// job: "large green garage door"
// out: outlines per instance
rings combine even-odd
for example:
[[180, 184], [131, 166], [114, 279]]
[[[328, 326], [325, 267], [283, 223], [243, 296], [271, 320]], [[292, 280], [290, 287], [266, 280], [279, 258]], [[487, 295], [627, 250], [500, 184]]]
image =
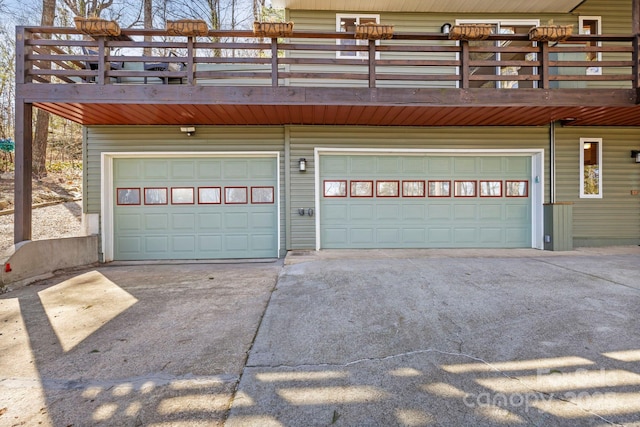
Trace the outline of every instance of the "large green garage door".
[[531, 156], [504, 156], [404, 155], [362, 155], [322, 154], [320, 158], [320, 243], [322, 248], [501, 248], [532, 247]]
[[114, 260], [248, 258], [278, 257], [277, 208], [277, 161], [275, 157], [194, 157], [190, 158], [116, 158], [113, 165], [114, 229]]

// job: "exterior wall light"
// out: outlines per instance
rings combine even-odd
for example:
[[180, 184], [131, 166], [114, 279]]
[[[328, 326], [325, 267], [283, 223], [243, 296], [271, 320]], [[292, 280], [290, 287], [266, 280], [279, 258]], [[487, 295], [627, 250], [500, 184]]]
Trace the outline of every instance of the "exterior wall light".
[[444, 34], [449, 34], [452, 27], [453, 26], [449, 23], [446, 23], [441, 26], [441, 33]]
[[640, 150], [632, 150], [631, 153], [631, 157], [634, 158], [636, 163], [640, 163]]
[[306, 171], [306, 159], [304, 158], [300, 158], [299, 161], [299, 171], [304, 172]]
[[183, 127], [180, 127], [181, 132], [187, 133], [186, 134], [187, 136], [191, 136], [196, 133], [194, 132], [196, 131], [195, 127], [191, 126], [187, 126]]

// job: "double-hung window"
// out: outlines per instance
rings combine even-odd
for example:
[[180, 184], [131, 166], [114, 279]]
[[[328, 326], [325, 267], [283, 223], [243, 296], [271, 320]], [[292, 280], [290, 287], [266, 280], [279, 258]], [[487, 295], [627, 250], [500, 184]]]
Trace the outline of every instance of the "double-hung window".
[[[355, 33], [356, 25], [359, 25], [371, 23], [380, 23], [380, 19], [379, 15], [369, 14], [364, 15], [356, 14], [336, 14], [336, 32], [344, 32]], [[368, 51], [346, 51], [338, 50], [336, 53], [337, 58], [357, 58], [368, 59]], [[349, 38], [347, 39], [337, 39], [337, 45], [347, 46], [360, 45], [368, 46], [368, 40], [357, 40], [354, 38]]]

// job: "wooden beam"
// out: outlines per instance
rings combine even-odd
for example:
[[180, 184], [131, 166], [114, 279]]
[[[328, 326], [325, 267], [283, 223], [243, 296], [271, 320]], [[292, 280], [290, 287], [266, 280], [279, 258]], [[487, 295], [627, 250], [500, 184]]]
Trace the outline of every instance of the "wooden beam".
[[[292, 87], [251, 86], [247, 87], [170, 85], [113, 85], [69, 84], [49, 85], [32, 83], [19, 86], [25, 102], [82, 105], [86, 111], [99, 109], [101, 104], [111, 104], [123, 110], [129, 105], [258, 105], [266, 106], [289, 105], [360, 105], [379, 106], [383, 105], [426, 106], [431, 105], [454, 106], [552, 106], [556, 105], [592, 107], [635, 106], [637, 97], [634, 89], [545, 89], [489, 90], [481, 88], [460, 89], [452, 88], [406, 88], [390, 87], [386, 88]], [[265, 79], [271, 77], [267, 72]], [[364, 81], [368, 76], [362, 75]]]
[[15, 208], [14, 217], [14, 243], [31, 240], [32, 236], [32, 133], [32, 104], [25, 103], [23, 99], [16, 98], [15, 113], [15, 137], [16, 141], [15, 154], [15, 177], [14, 204]]

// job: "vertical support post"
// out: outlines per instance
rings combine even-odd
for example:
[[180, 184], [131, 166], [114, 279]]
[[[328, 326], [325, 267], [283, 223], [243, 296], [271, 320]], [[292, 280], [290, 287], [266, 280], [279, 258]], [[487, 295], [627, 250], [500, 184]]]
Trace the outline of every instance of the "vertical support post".
[[460, 43], [461, 51], [460, 55], [460, 59], [461, 89], [468, 89], [470, 86], [470, 68], [469, 64], [470, 60], [469, 43], [467, 40], [461, 40]]
[[195, 72], [195, 64], [194, 57], [195, 53], [194, 46], [194, 37], [190, 36], [187, 40], [187, 64], [186, 68], [187, 74], [187, 83], [190, 85], [196, 85]]
[[544, 41], [540, 43], [540, 68], [540, 87], [544, 89], [550, 89], [550, 82], [549, 75], [550, 77], [549, 68], [549, 46], [548, 42]]
[[16, 141], [15, 152], [15, 181], [14, 198], [15, 202], [14, 221], [14, 243], [18, 243], [26, 240], [31, 240], [32, 234], [32, 143], [33, 139], [32, 124], [32, 104], [25, 102], [23, 98], [16, 97], [15, 114], [15, 137]]
[[105, 49], [105, 37], [98, 37], [98, 69], [97, 84], [101, 85], [105, 85], [105, 77], [106, 67], [105, 58], [106, 54]]
[[271, 39], [272, 71], [272, 87], [278, 87], [278, 55], [277, 38], [273, 38]]
[[30, 33], [26, 31], [24, 27], [16, 27], [15, 66], [15, 73], [16, 71], [15, 82], [16, 86], [26, 83], [30, 83], [33, 79], [28, 75], [28, 71], [31, 71], [32, 67], [31, 61], [27, 61], [26, 57], [32, 54], [32, 48], [27, 46], [26, 47], [26, 42], [30, 37]]
[[[640, 34], [636, 33], [635, 32], [633, 40], [633, 52], [632, 56], [633, 60], [633, 65], [632, 69], [633, 75], [633, 87], [637, 93], [640, 89]], [[640, 98], [635, 102], [640, 103]]]
[[375, 49], [376, 44], [375, 40], [369, 40], [368, 51], [368, 62], [369, 88], [376, 88], [376, 47]]

